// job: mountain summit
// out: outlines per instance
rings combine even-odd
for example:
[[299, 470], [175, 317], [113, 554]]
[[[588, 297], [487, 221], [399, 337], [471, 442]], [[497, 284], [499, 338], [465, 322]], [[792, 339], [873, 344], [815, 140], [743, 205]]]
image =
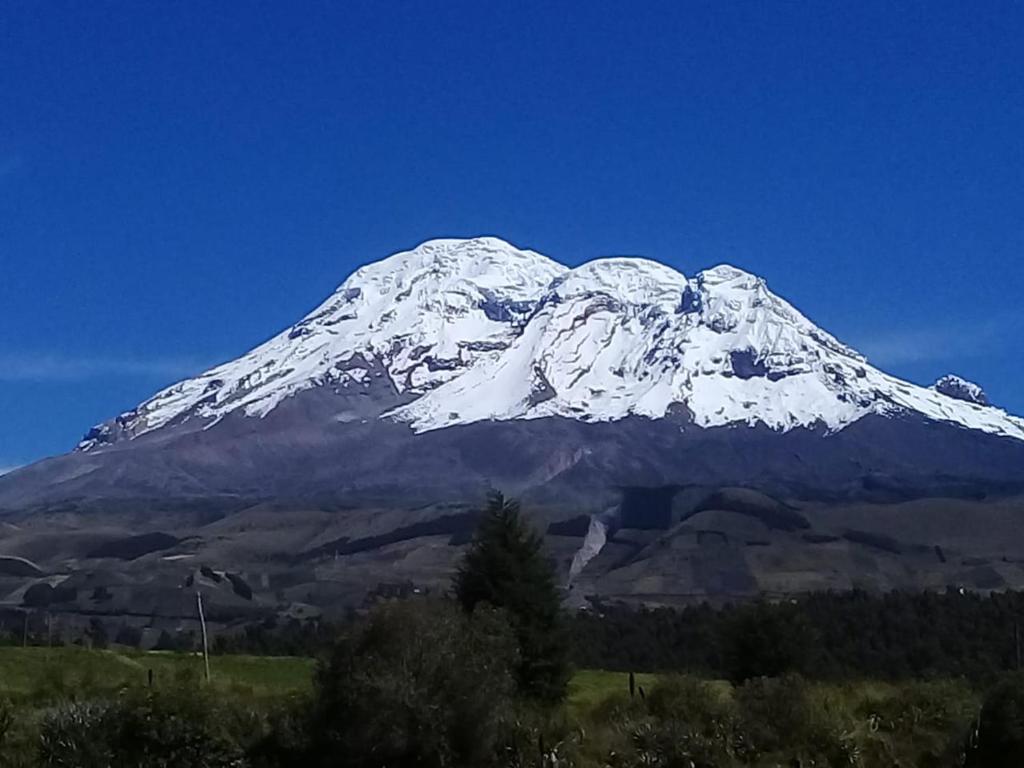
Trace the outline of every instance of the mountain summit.
[[[1024, 503], [1024, 421], [990, 405], [978, 386], [950, 376], [928, 389], [889, 376], [805, 317], [757, 276], [725, 264], [689, 276], [643, 258], [601, 258], [573, 268], [494, 238], [431, 241], [354, 271], [315, 311], [239, 358], [176, 384], [90, 432], [75, 451], [0, 476], [3, 554], [26, 558], [43, 571], [33, 579], [61, 582], [76, 611], [160, 615], [175, 626], [193, 610], [192, 587], [222, 572], [248, 585], [238, 593], [225, 582], [210, 604], [226, 622], [265, 612], [300, 615], [312, 606], [341, 611], [399, 590], [446, 589], [456, 556], [475, 528], [477, 505], [494, 487], [522, 499], [574, 594], [662, 605], [707, 596], [746, 596], [856, 587], [993, 589], [1024, 585], [1024, 537], [1018, 524]], [[27, 584], [0, 574], [0, 600], [19, 600]], [[101, 586], [115, 599], [101, 604], [91, 597]]]
[[332, 418], [340, 422], [377, 418], [403, 423], [420, 433], [479, 422], [559, 417], [586, 422], [612, 422], [632, 416], [672, 420], [705, 428], [737, 424], [763, 425], [780, 433], [801, 427], [837, 432], [868, 415], [911, 415], [1024, 441], [1024, 420], [1007, 414], [948, 377], [929, 390], [885, 374], [769, 290], [764, 279], [724, 264], [689, 277], [657, 262], [639, 258], [602, 258], [571, 269], [533, 251], [519, 249], [497, 238], [432, 240], [358, 269], [320, 306], [296, 324], [241, 357], [165, 389], [136, 408], [92, 429], [78, 447], [83, 452], [185, 423], [209, 429], [230, 414], [261, 419], [298, 394], [315, 388], [340, 395]]
[[492, 237], [469, 240], [433, 240], [358, 269], [325, 301], [299, 322], [237, 359], [165, 389], [135, 409], [91, 430], [78, 448], [85, 451], [193, 418], [211, 423], [234, 411], [261, 418], [297, 392], [316, 387], [368, 387], [380, 378], [397, 394], [415, 396], [446, 382], [475, 364], [480, 356], [507, 346], [545, 288], [568, 269], [537, 253], [520, 250]]

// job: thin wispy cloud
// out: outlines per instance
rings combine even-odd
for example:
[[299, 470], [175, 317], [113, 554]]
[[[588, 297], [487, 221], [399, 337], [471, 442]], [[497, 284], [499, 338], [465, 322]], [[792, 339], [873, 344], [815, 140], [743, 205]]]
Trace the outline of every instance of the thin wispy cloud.
[[54, 355], [0, 355], [0, 381], [15, 382], [72, 382], [114, 377], [124, 377], [174, 380], [193, 375], [209, 367], [209, 362], [185, 358], [154, 358], [74, 357]]
[[952, 326], [903, 329], [883, 332], [865, 333], [854, 341], [853, 346], [868, 357], [869, 362], [883, 367], [909, 364], [978, 358], [997, 353], [1004, 344], [1010, 329], [1007, 324], [993, 317], [984, 321], [974, 322], [969, 321]]
[[856, 347], [873, 363], [884, 366], [938, 361], [954, 358], [983, 356], [983, 339], [963, 337], [956, 338], [939, 331], [929, 330], [906, 331], [882, 335], [861, 341]]
[[17, 464], [5, 464], [7, 465], [0, 464], [0, 476], [2, 476], [14, 471], [14, 470], [18, 469], [23, 465]]

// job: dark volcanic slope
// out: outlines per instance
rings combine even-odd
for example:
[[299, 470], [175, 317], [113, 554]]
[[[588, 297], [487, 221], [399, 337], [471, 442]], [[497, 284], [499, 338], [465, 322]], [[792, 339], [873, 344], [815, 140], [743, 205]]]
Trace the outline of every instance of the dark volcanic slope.
[[[46, 608], [86, 624], [98, 613], [151, 631], [187, 620], [196, 583], [224, 625], [271, 615], [308, 615], [312, 609], [338, 613], [371, 598], [414, 589], [444, 591], [485, 491], [493, 486], [522, 497], [535, 524], [549, 530], [548, 547], [564, 577], [585, 542], [586, 516], [616, 510], [617, 528], [574, 581], [572, 593], [652, 604], [842, 588], [942, 588], [951, 583], [984, 590], [1024, 585], [1024, 496], [1021, 491], [1024, 443], [921, 419], [868, 417], [835, 434], [799, 429], [780, 434], [763, 427], [698, 428], [681, 420], [635, 418], [596, 424], [557, 418], [471, 424], [417, 435], [403, 425], [374, 418], [341, 423], [328, 417], [330, 395], [313, 389], [289, 400], [263, 419], [229, 416], [211, 430], [183, 424], [97, 450], [50, 459], [0, 479], [0, 555], [27, 558], [42, 570], [38, 575], [0, 575], [0, 605], [21, 606], [30, 587], [53, 581], [70, 585]], [[246, 597], [204, 576], [203, 568], [244, 580], [253, 597]], [[162, 548], [138, 547], [156, 539]]]
[[763, 427], [741, 426], [701, 429], [685, 423], [632, 417], [618, 422], [593, 424], [558, 418], [479, 423], [419, 434], [386, 419], [344, 424], [318, 418], [319, 390], [298, 395], [263, 419], [230, 417], [206, 432], [189, 426], [167, 429], [98, 451], [60, 456], [0, 478], [0, 508], [12, 511], [51, 506], [70, 499], [79, 502], [135, 498], [188, 499], [229, 495], [246, 498], [330, 498], [346, 501], [472, 501], [494, 486], [540, 501], [599, 507], [625, 486], [745, 485], [782, 496], [812, 499], [901, 499], [925, 496], [957, 496], [1007, 492], [1024, 485], [1024, 442], [915, 418], [894, 419], [869, 416], [835, 434], [801, 428], [782, 434]]

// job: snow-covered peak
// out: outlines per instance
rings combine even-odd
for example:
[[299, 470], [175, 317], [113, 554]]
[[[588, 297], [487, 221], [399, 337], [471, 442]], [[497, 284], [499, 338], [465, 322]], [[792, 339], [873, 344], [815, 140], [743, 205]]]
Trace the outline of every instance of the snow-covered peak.
[[286, 398], [313, 387], [366, 388], [372, 385], [388, 387], [402, 396], [413, 397], [459, 375], [483, 356], [491, 356], [508, 346], [548, 285], [568, 269], [536, 252], [519, 249], [499, 239], [488, 237], [463, 240], [435, 239], [355, 270], [327, 300], [296, 324], [237, 359], [165, 389], [135, 409], [92, 429], [79, 446], [83, 451], [192, 418], [213, 422], [234, 411], [258, 417], [268, 414]]
[[566, 271], [565, 267], [534, 251], [519, 249], [496, 237], [481, 237], [472, 239], [437, 239], [429, 240], [408, 251], [401, 252], [358, 269], [338, 288], [339, 292], [357, 289], [374, 292], [378, 295], [405, 298], [415, 292], [420, 296], [436, 289], [449, 290], [466, 286], [506, 294], [512, 298], [526, 299], [534, 297], [557, 276]]
[[[492, 341], [509, 333], [509, 326], [524, 320], [533, 307], [535, 300], [555, 278], [567, 271], [565, 267], [533, 251], [522, 250], [494, 237], [465, 240], [432, 240], [356, 270], [325, 303], [293, 327], [288, 336], [304, 335], [335, 338], [343, 347], [356, 342], [354, 351], [397, 355], [399, 347], [419, 350], [415, 356], [449, 360], [457, 359], [465, 343]], [[399, 390], [408, 388], [399, 380]], [[413, 361], [404, 358], [399, 365]]]
[[552, 283], [548, 292], [562, 299], [572, 298], [600, 293], [619, 300], [638, 304], [677, 303], [688, 282], [684, 275], [660, 263], [648, 259], [625, 257], [610, 257], [593, 260], [566, 272]]
[[989, 406], [990, 402], [984, 390], [977, 384], [955, 375], [949, 374], [938, 379], [932, 387], [935, 391], [952, 398], [984, 406]]
[[764, 284], [763, 278], [729, 264], [719, 264], [719, 265], [706, 269], [698, 273], [707, 284], [717, 285], [724, 283], [738, 283], [737, 288], [755, 289], [759, 284]]
[[169, 387], [135, 409], [91, 431], [79, 448], [86, 450], [193, 419], [208, 428], [230, 413], [264, 417], [288, 398], [317, 387], [339, 395], [337, 421], [350, 418], [346, 397], [360, 392], [396, 406], [381, 416], [424, 431], [483, 420], [527, 419], [554, 416], [591, 421], [611, 421], [633, 415], [659, 419], [673, 414], [700, 427], [761, 423], [778, 430], [818, 425], [837, 431], [867, 414], [909, 413], [1024, 440], [1024, 420], [983, 405], [969, 383], [925, 389], [884, 374], [772, 292], [762, 278], [729, 265], [719, 265], [689, 278], [668, 266], [642, 258], [601, 258], [571, 269], [533, 251], [490, 238], [432, 240], [356, 270], [321, 306], [291, 327], [236, 360]]
[[698, 304], [706, 325], [718, 333], [732, 333], [732, 346], [741, 346], [746, 343], [755, 348], [775, 352], [785, 351], [779, 347], [795, 341], [794, 348], [804, 346], [806, 341], [812, 341], [837, 354], [864, 362], [865, 358], [859, 353], [843, 344], [813, 323], [788, 302], [770, 291], [764, 279], [729, 265], [720, 265], [698, 273], [695, 282], [699, 295]]

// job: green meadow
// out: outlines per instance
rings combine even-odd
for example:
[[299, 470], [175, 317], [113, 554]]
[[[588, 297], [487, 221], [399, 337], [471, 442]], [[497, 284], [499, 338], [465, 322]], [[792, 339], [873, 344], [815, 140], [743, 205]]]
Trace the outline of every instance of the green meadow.
[[[203, 660], [201, 654], [153, 651], [149, 652], [130, 650], [92, 650], [76, 647], [0, 647], [0, 696], [15, 702], [43, 702], [64, 698], [77, 698], [130, 686], [148, 686], [150, 670], [155, 686], [202, 680], [205, 675]], [[262, 697], [284, 696], [310, 692], [315, 661], [309, 658], [242, 655], [210, 656], [211, 681], [214, 688]], [[569, 688], [569, 705], [576, 712], [586, 711], [614, 693], [627, 693], [629, 689], [629, 674], [599, 670], [581, 670], [574, 675]], [[657, 676], [650, 674], [636, 674], [636, 685], [650, 690]]]
[[[205, 675], [202, 656], [198, 654], [84, 649], [76, 647], [43, 648], [39, 647], [1, 647], [0, 652], [0, 696], [15, 702], [41, 702], [59, 698], [76, 698], [129, 686], [149, 686], [150, 672], [155, 686], [202, 680]], [[307, 658], [228, 655], [210, 657], [211, 677], [213, 687], [264, 697], [302, 693], [310, 690], [314, 660]]]

